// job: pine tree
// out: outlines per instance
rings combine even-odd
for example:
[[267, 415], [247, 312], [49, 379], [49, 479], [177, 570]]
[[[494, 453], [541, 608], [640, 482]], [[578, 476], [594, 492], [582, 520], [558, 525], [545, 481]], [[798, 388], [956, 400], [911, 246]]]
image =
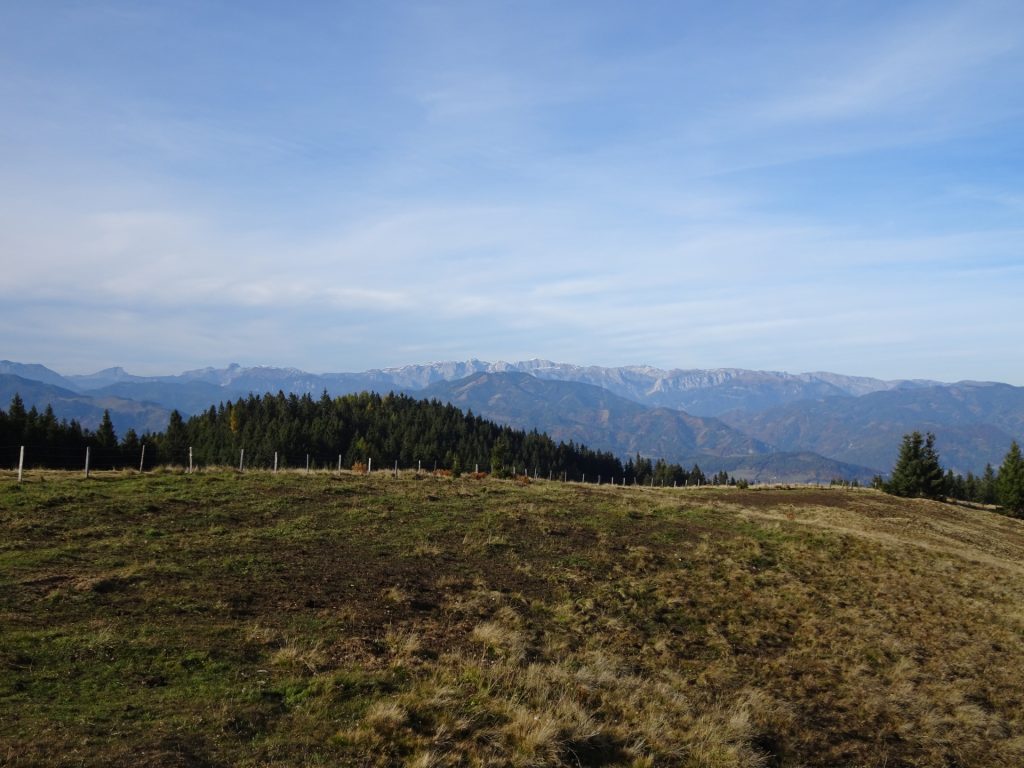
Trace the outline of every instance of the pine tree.
[[98, 446], [105, 450], [110, 450], [117, 447], [118, 442], [109, 411], [105, 409], [103, 415], [100, 425], [96, 433], [96, 441]]
[[930, 499], [941, 499], [945, 497], [945, 480], [938, 454], [934, 447], [935, 435], [929, 432], [926, 436], [922, 452], [922, 482], [921, 495]]
[[1017, 442], [1013, 441], [1009, 450], [1004, 459], [999, 471], [997, 481], [998, 496], [1000, 503], [1014, 514], [1020, 516], [1024, 513], [1024, 460]]
[[21, 395], [16, 392], [12, 398], [7, 413], [7, 417], [10, 430], [17, 440], [22, 440], [27, 420], [27, 415]]
[[942, 498], [944, 491], [944, 477], [934, 445], [935, 436], [930, 432], [924, 437], [916, 431], [904, 436], [903, 441], [886, 490], [893, 495], [909, 497]]
[[980, 501], [985, 504], [993, 504], [997, 503], [997, 489], [996, 478], [994, 470], [990, 463], [986, 465], [980, 484]]
[[163, 461], [174, 463], [187, 463], [188, 444], [188, 437], [183, 419], [179, 411], [175, 409], [170, 415], [167, 429], [163, 438]]
[[510, 457], [511, 449], [506, 435], [502, 434], [495, 442], [492, 448], [490, 458], [490, 466], [491, 474], [497, 477], [506, 477], [510, 473]]

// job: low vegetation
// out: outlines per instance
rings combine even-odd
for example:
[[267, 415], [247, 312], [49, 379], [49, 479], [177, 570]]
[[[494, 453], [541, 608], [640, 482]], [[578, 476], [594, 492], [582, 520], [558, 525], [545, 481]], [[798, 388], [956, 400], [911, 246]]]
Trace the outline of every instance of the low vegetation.
[[851, 488], [635, 488], [403, 474], [207, 472], [191, 475], [167, 472], [67, 474], [34, 472], [19, 486], [10, 472], [0, 475], [0, 763], [16, 765], [283, 766], [297, 765], [412, 766], [1008, 766], [1024, 764], [1024, 523], [987, 511]]

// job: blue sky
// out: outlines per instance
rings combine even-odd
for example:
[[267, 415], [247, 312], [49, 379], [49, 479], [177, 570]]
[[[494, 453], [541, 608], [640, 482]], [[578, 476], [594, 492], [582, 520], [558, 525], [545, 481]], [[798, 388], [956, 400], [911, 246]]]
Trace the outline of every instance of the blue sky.
[[1023, 385], [1024, 185], [1024, 6], [1020, 2], [832, 3], [425, 2], [421, 3], [0, 2], [0, 356], [76, 374], [118, 364], [140, 374], [238, 362], [339, 371], [448, 359], [552, 359], [583, 364], [819, 370], [893, 378], [992, 379]]

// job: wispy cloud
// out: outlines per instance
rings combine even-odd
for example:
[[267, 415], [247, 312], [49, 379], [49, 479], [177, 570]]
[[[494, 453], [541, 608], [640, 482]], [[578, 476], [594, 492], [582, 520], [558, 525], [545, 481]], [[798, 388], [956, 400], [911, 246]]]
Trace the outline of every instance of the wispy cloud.
[[1023, 15], [1011, 5], [973, 4], [923, 15], [918, 14], [892, 26], [883, 25], [863, 39], [832, 52], [833, 57], [821, 62], [802, 77], [796, 88], [756, 111], [765, 118], [787, 123], [826, 120], [848, 120], [875, 116], [884, 112], [904, 113], [921, 111], [935, 102], [965, 97], [965, 91], [976, 87], [979, 76], [1009, 77], [1008, 87], [1019, 81], [1018, 72], [997, 70], [1008, 55], [1021, 55], [1024, 37], [1020, 24]]
[[[1006, 363], [1005, 340], [1019, 335], [1022, 182], [1008, 170], [1021, 150], [1024, 19], [1016, 3], [784, 8], [671, 6], [638, 12], [605, 6], [458, 5], [316, 8], [294, 16], [263, 7], [243, 16], [222, 8], [204, 9], [202, 25], [165, 3], [138, 8], [115, 1], [100, 19], [86, 6], [50, 21], [22, 8], [0, 34], [0, 91], [7, 105], [0, 127], [0, 227], [0, 328], [18, 329], [5, 356], [81, 367], [168, 361], [164, 370], [234, 360], [341, 370], [441, 357], [549, 357], [584, 362], [834, 369], [882, 375], [1024, 379], [1019, 363]], [[24, 42], [42, 30], [52, 43], [52, 62]], [[985, 370], [952, 371], [950, 360], [968, 360]], [[939, 338], [971, 354], [945, 355]]]

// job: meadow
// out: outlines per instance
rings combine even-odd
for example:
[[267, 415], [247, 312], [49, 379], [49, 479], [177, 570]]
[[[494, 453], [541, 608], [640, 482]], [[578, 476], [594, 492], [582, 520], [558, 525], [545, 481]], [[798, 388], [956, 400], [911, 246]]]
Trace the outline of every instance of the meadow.
[[22, 766], [687, 766], [694, 768], [808, 766], [1018, 766], [1024, 758], [1024, 523], [980, 508], [890, 497], [873, 490], [816, 488], [635, 488], [422, 475], [208, 471], [190, 475], [167, 470], [143, 474], [34, 472], [20, 485], [12, 473], [0, 473], [0, 763]]

